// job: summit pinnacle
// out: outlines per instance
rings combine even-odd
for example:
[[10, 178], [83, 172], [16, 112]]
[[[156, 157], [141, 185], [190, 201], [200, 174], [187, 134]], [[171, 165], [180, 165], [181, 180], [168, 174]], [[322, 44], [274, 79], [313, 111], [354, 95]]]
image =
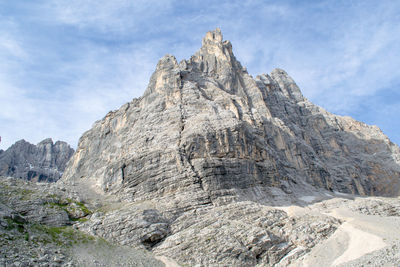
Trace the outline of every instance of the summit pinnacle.
[[202, 46], [205, 46], [210, 43], [222, 43], [223, 39], [223, 36], [220, 29], [218, 27], [216, 30], [207, 32], [205, 36], [202, 40]]

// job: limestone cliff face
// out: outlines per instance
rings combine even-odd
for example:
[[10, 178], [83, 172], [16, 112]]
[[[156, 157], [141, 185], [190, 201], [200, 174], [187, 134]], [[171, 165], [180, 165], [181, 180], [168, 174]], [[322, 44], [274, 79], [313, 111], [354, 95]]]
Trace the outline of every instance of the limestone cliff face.
[[71, 182], [82, 180], [92, 180], [95, 186], [105, 192], [117, 192], [135, 201], [155, 198], [167, 200], [173, 205], [172, 209], [188, 209], [194, 205], [221, 204], [239, 200], [270, 199], [273, 192], [280, 191], [292, 195], [317, 188], [363, 195], [398, 195], [400, 188], [400, 150], [375, 126], [369, 126], [348, 117], [336, 116], [313, 104], [304, 97], [294, 81], [284, 70], [276, 69], [270, 74], [262, 74], [253, 79], [235, 58], [230, 41], [224, 41], [218, 29], [206, 34], [199, 51], [189, 59], [178, 63], [173, 56], [167, 55], [160, 60], [143, 96], [124, 105], [118, 110], [109, 113], [81, 137], [77, 150], [65, 170], [62, 181]]
[[17, 142], [5, 151], [0, 154], [0, 176], [10, 176], [23, 179], [37, 181], [44, 181], [53, 182], [59, 179], [74, 151], [67, 143], [60, 141], [54, 142], [49, 138], [48, 138], [35, 145], [29, 143], [24, 140], [21, 140]]

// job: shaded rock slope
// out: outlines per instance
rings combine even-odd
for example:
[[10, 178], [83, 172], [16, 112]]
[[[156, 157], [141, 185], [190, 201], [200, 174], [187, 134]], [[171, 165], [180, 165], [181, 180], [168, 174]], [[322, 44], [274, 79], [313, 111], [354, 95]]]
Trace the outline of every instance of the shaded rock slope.
[[[356, 197], [351, 195], [324, 193], [322, 198], [316, 194], [303, 197], [290, 205], [269, 206], [250, 201], [233, 202], [222, 206], [204, 205], [182, 213], [175, 218], [168, 218], [168, 212], [157, 209], [157, 201], [121, 201], [114, 195], [104, 196], [93, 191], [83, 183], [73, 186], [57, 183], [38, 183], [10, 177], [0, 177], [0, 266], [105, 266], [293, 266], [396, 266], [400, 260], [398, 232], [400, 221], [400, 198]], [[311, 199], [318, 203], [310, 203]]]
[[52, 139], [48, 138], [35, 145], [29, 143], [24, 140], [18, 141], [5, 151], [0, 153], [0, 176], [10, 176], [27, 180], [42, 181], [52, 182], [56, 181], [61, 177], [69, 159], [73, 156], [74, 150], [65, 142], [59, 141], [53, 143]]

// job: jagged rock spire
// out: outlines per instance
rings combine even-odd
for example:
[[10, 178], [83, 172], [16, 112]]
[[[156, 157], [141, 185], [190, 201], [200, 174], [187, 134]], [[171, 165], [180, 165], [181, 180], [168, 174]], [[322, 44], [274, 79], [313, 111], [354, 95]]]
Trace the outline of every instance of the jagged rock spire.
[[240, 63], [237, 62], [233, 54], [232, 49], [232, 44], [228, 41], [223, 41], [223, 37], [220, 29], [218, 28], [213, 31], [207, 32], [205, 36], [202, 40], [202, 46], [198, 52], [191, 58], [190, 62], [194, 67], [194, 68], [206, 73], [210, 74], [214, 74], [225, 75], [231, 76], [232, 72], [235, 72], [237, 68], [241, 69]]
[[168, 54], [161, 58], [158, 63], [155, 71], [151, 76], [149, 84], [144, 94], [145, 96], [150, 94], [156, 92], [160, 94], [169, 94], [179, 87], [180, 78], [178, 64], [176, 58], [172, 55]]
[[216, 28], [216, 30], [207, 32], [205, 36], [203, 37], [202, 42], [202, 46], [206, 46], [210, 44], [211, 43], [222, 43], [223, 39], [223, 36], [221, 32], [220, 28]]
[[[132, 205], [117, 204], [125, 209], [92, 216], [90, 229], [94, 233], [127, 245], [139, 242], [161, 255], [174, 255], [183, 263], [190, 265], [216, 265], [220, 259], [230, 259], [220, 264], [230, 266], [283, 265], [302, 255], [304, 247], [307, 251], [321, 238], [329, 236], [340, 222], [308, 215], [306, 220], [299, 219], [297, 214], [288, 216], [281, 210], [272, 210], [262, 206], [266, 204], [285, 206], [294, 203], [309, 204], [306, 196], [324, 197], [333, 195], [331, 191], [364, 195], [400, 195], [400, 150], [377, 129], [348, 118], [333, 115], [304, 99], [296, 84], [283, 70], [277, 69], [270, 74], [263, 74], [254, 79], [240, 65], [233, 55], [231, 44], [223, 39], [220, 29], [206, 33], [200, 49], [191, 59], [178, 64], [173, 56], [167, 55], [160, 60], [144, 96], [125, 105], [94, 124], [80, 139], [77, 151], [69, 163], [60, 182], [72, 182], [82, 188], [92, 186], [99, 192], [115, 194], [118, 199], [132, 201]], [[318, 221], [318, 226], [308, 227], [312, 221]], [[209, 236], [218, 238], [210, 243]], [[249, 240], [248, 233], [256, 237]]]

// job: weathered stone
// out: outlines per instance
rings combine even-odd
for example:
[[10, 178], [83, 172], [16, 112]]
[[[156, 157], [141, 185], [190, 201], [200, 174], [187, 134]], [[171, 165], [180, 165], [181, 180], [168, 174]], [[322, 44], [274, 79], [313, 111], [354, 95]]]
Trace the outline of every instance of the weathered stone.
[[120, 244], [146, 248], [151, 248], [164, 239], [169, 233], [169, 221], [163, 217], [159, 211], [152, 209], [145, 209], [138, 207], [134, 207], [130, 206], [105, 214], [98, 213], [94, 214], [88, 222], [79, 226], [80, 229], [91, 234], [97, 235]]
[[[294, 203], [308, 203], [307, 194], [326, 196], [332, 191], [365, 195], [398, 196], [400, 187], [400, 148], [391, 142], [376, 126], [369, 126], [347, 117], [336, 116], [309, 102], [286, 72], [280, 69], [252, 78], [235, 58], [229, 41], [224, 41], [218, 29], [205, 35], [199, 51], [189, 59], [178, 63], [173, 56], [167, 55], [159, 61], [142, 98], [134, 99], [117, 110], [109, 113], [81, 137], [76, 153], [69, 163], [60, 184], [69, 184], [117, 197], [126, 204], [112, 211], [93, 215], [88, 222], [78, 225], [79, 229], [120, 244], [147, 248], [158, 255], [167, 256], [189, 266], [271, 266], [275, 264], [285, 266], [302, 257], [334, 232], [340, 224], [339, 220], [320, 214], [305, 214], [290, 217], [286, 212], [264, 205], [290, 205]], [[153, 216], [147, 217], [146, 212]]]
[[251, 202], [239, 202], [214, 208], [206, 208], [187, 212], [176, 220], [171, 226], [171, 235], [160, 245], [153, 250], [156, 254], [166, 255], [190, 266], [272, 266], [278, 262], [294, 249], [301, 250], [302, 254], [335, 231], [339, 224], [339, 220], [326, 216], [314, 216], [288, 217], [284, 211], [268, 207]]
[[[161, 262], [155, 259], [147, 251], [110, 244], [104, 240], [87, 235], [70, 225], [88, 219], [81, 218], [77, 215], [87, 214], [88, 210], [84, 205], [70, 198], [76, 193], [70, 188], [58, 188], [55, 183], [37, 183], [21, 179], [0, 177], [0, 266], [108, 266], [163, 266]], [[146, 232], [150, 242], [157, 241], [157, 231], [150, 227], [143, 230], [143, 236]], [[144, 217], [149, 221], [153, 220], [157, 221], [157, 215], [152, 212], [145, 212]], [[128, 223], [126, 230], [130, 231]], [[93, 264], [94, 258], [97, 263]]]

